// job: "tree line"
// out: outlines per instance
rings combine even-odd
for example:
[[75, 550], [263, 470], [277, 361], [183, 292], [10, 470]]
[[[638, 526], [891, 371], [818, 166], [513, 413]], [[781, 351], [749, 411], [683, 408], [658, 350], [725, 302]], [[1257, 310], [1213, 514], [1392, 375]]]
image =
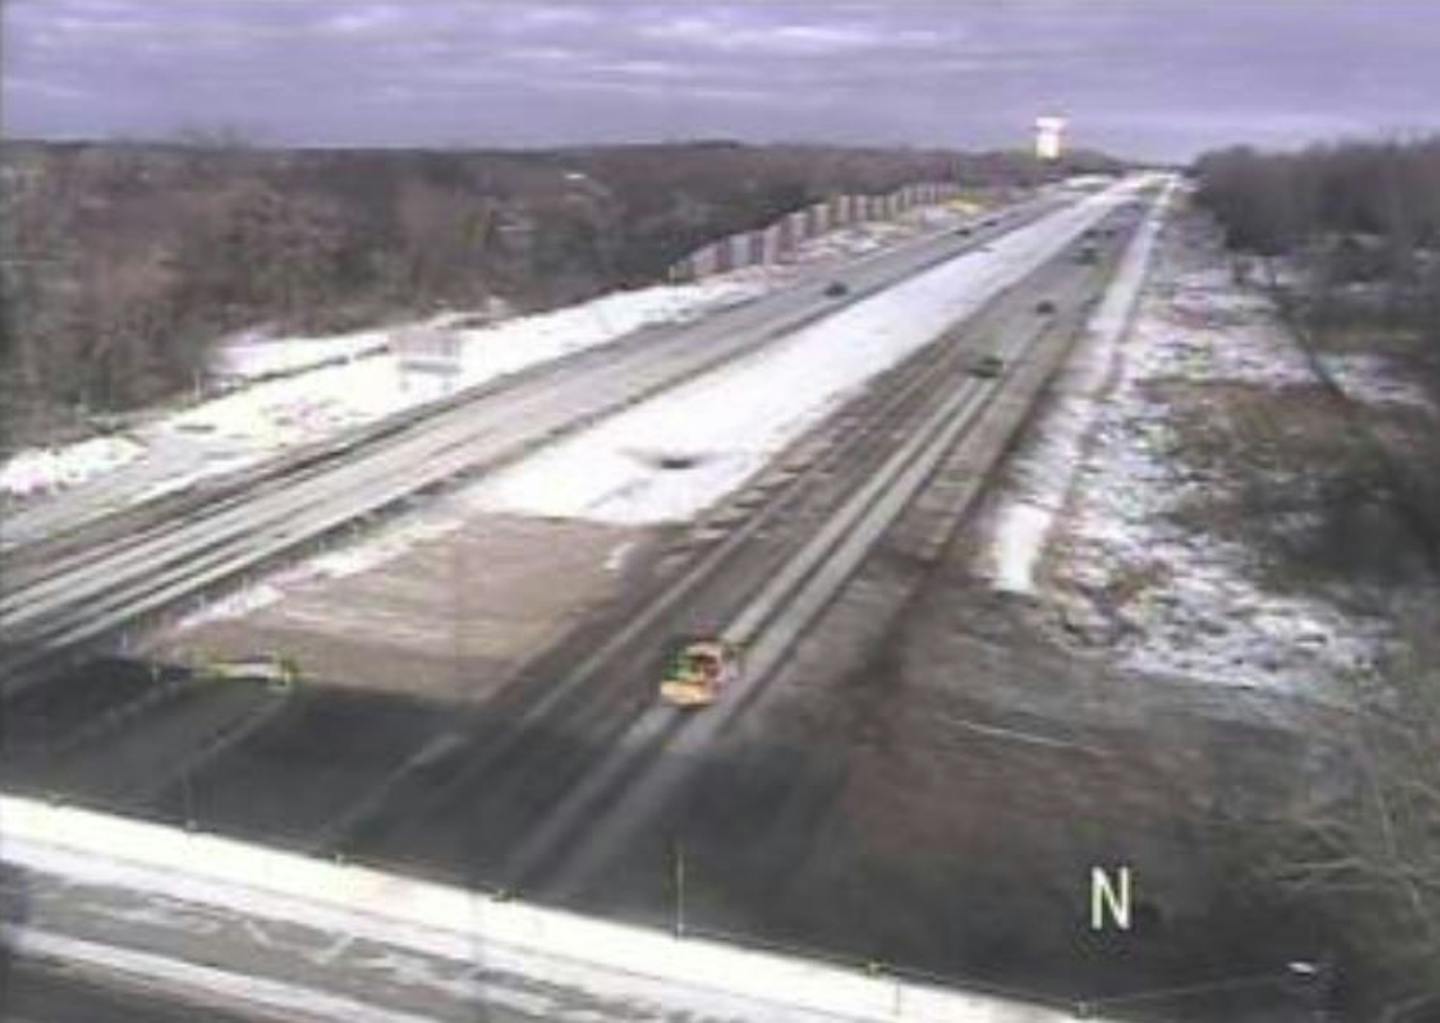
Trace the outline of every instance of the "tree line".
[[[1321, 907], [1348, 948], [1347, 974], [1337, 980], [1359, 1017], [1397, 1023], [1437, 1018], [1440, 1012], [1440, 626], [1433, 585], [1419, 595], [1394, 593], [1390, 597], [1401, 638], [1375, 678], [1356, 686], [1353, 712], [1345, 737], [1347, 771], [1335, 772], [1341, 796], [1301, 808], [1266, 833], [1276, 843], [1262, 856], [1263, 874], [1291, 896]], [[1296, 152], [1262, 153], [1248, 147], [1206, 153], [1193, 167], [1198, 201], [1216, 217], [1229, 245], [1275, 270], [1271, 279], [1305, 333], [1323, 348], [1343, 334], [1358, 340], [1404, 337], [1419, 351], [1414, 364], [1440, 382], [1440, 138], [1317, 145]], [[1402, 468], [1421, 483], [1407, 490], [1411, 496], [1434, 494], [1435, 464], [1418, 464], [1413, 453]], [[1440, 504], [1421, 501], [1419, 518], [1433, 527]], [[1434, 447], [1414, 449], [1422, 463]]]
[[[0, 242], [7, 257], [0, 266], [0, 377], [10, 443], [93, 420], [93, 413], [141, 406], [192, 387], [204, 374], [210, 345], [229, 331], [263, 325], [278, 331], [339, 331], [444, 307], [463, 308], [495, 294], [524, 310], [582, 299], [604, 289], [656, 281], [675, 258], [713, 238], [766, 223], [782, 213], [835, 191], [884, 192], [911, 181], [957, 179], [981, 186], [1025, 183], [1045, 173], [1023, 154], [745, 145], [726, 141], [533, 151], [297, 150], [255, 148], [236, 138], [195, 135], [175, 144], [15, 142], [0, 145]], [[1113, 168], [1111, 161], [1081, 153], [1061, 173]]]
[[[1390, 325], [1414, 327], [1440, 347], [1440, 136], [1403, 141], [1357, 141], [1313, 146], [1294, 152], [1262, 152], [1243, 146], [1204, 154], [1194, 165], [1198, 201], [1219, 219], [1230, 247], [1271, 261], [1281, 256], [1302, 273], [1306, 299], [1319, 327], [1377, 313]], [[1370, 285], [1371, 302], [1359, 297], [1364, 289], [1351, 287], [1346, 302], [1346, 285]]]

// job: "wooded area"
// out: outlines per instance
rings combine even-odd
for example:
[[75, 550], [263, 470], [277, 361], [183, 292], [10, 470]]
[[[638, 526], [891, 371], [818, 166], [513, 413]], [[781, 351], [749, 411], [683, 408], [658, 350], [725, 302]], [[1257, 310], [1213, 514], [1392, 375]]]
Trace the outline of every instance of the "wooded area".
[[[1390, 661], [1373, 677], [1357, 678], [1350, 732], [1341, 737], [1347, 755], [1331, 781], [1339, 795], [1295, 812], [1263, 837], [1262, 875], [1292, 897], [1322, 908], [1348, 947], [1349, 976], [1335, 978], [1342, 989], [1363, 993], [1365, 1017], [1393, 1023], [1435, 1018], [1440, 1009], [1440, 618], [1433, 585], [1419, 593], [1395, 591], [1388, 599], [1401, 636]], [[1221, 221], [1232, 249], [1260, 257], [1276, 294], [1312, 352], [1382, 354], [1390, 365], [1421, 376], [1440, 394], [1440, 141], [1439, 137], [1408, 142], [1348, 143], [1270, 155], [1243, 148], [1209, 154], [1197, 161], [1198, 199]], [[1434, 429], [1400, 455], [1359, 417], [1354, 428], [1366, 435], [1418, 531], [1433, 537], [1440, 523]]]
[[[661, 278], [670, 262], [708, 240], [761, 224], [835, 191], [883, 193], [913, 181], [958, 179], [977, 188], [1039, 181], [1042, 169], [1024, 154], [743, 145], [724, 141], [539, 151], [267, 150], [209, 136], [179, 144], [10, 142], [0, 150], [3, 179], [3, 372], [8, 440], [52, 435], [97, 413], [139, 406], [192, 386], [203, 372], [210, 344], [228, 331], [265, 325], [280, 331], [339, 331], [445, 307], [464, 308], [496, 294], [522, 309], [544, 308]], [[1109, 161], [1079, 154], [1058, 171], [1067, 174], [1113, 166]]]
[[[1312, 147], [1292, 153], [1262, 153], [1243, 147], [1206, 154], [1195, 163], [1199, 201], [1220, 219], [1231, 247], [1267, 258], [1286, 257], [1290, 267], [1303, 273], [1302, 286], [1313, 328], [1322, 329], [1359, 317], [1370, 320], [1378, 310], [1386, 325], [1414, 327], [1440, 348], [1440, 136], [1407, 142], [1353, 142]], [[1342, 285], [1369, 285], [1344, 291]]]

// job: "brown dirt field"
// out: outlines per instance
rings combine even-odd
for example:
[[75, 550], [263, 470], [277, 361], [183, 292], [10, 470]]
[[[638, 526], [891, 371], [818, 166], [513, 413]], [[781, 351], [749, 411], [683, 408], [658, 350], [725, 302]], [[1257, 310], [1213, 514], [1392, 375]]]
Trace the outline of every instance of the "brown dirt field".
[[420, 541], [396, 558], [356, 574], [335, 578], [313, 578], [282, 586], [283, 599], [239, 617], [213, 621], [163, 635], [154, 645], [158, 656], [186, 660], [201, 656], [239, 658], [277, 651], [297, 658], [306, 679], [323, 683], [443, 699], [480, 700], [497, 690], [525, 661], [558, 639], [582, 614], [624, 589], [633, 574], [643, 571], [657, 546], [655, 530], [503, 515], [471, 517], [452, 533]]

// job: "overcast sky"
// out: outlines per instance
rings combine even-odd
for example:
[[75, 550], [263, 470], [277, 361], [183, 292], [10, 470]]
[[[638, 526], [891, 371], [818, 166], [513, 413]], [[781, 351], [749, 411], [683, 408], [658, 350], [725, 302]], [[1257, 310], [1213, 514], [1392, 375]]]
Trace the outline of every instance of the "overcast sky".
[[525, 145], [708, 137], [981, 147], [1026, 144], [1034, 116], [1055, 110], [1071, 118], [1073, 142], [1125, 155], [1171, 159], [1237, 140], [1276, 145], [1347, 135], [1440, 130], [1440, 0], [743, 0], [739, 2], [602, 0], [4, 0], [3, 128], [10, 136], [165, 137], [184, 127], [237, 126], [265, 142], [342, 145]]

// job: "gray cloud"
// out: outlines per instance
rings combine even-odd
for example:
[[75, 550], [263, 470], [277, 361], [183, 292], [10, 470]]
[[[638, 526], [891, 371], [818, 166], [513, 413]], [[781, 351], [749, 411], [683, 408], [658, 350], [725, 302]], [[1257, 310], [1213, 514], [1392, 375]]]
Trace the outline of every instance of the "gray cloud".
[[340, 0], [11, 0], [5, 5], [4, 118], [9, 133], [60, 136], [167, 136], [182, 125], [241, 124], [278, 143], [518, 145], [704, 135], [957, 146], [1024, 144], [1032, 117], [1049, 108], [1069, 114], [1077, 142], [1139, 155], [1177, 157], [1229, 140], [1287, 144], [1338, 134], [1439, 127], [1440, 6], [1425, 0], [947, 0], [744, 0], [674, 3], [639, 0], [415, 0], [388, 2]]

